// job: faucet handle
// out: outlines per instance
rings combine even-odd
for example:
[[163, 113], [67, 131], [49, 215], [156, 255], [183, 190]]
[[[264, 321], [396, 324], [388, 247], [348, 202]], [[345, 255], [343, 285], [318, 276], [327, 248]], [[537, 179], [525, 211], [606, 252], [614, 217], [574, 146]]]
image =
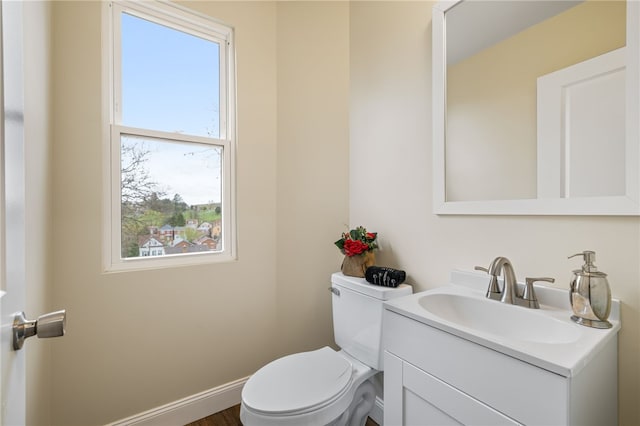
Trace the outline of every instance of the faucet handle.
[[[500, 300], [502, 295], [498, 283], [498, 278], [495, 276], [490, 276], [490, 280], [488, 288], [486, 293], [486, 297], [495, 300]], [[475, 266], [474, 269], [485, 272], [489, 275], [489, 269], [481, 266]]]
[[543, 277], [531, 278], [527, 277], [525, 280], [526, 283], [522, 298], [524, 302], [525, 306], [535, 309], [539, 309], [539, 305], [534, 289], [533, 284], [534, 282], [543, 281], [552, 283], [556, 282], [554, 278], [547, 277]]

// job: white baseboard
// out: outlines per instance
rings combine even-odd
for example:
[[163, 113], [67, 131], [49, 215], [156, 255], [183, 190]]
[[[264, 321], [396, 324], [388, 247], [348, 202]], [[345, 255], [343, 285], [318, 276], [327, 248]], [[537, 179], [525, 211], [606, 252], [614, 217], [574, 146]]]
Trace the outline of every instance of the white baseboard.
[[380, 426], [384, 426], [383, 418], [384, 418], [383, 412], [384, 405], [384, 401], [378, 396], [376, 396], [375, 404], [370, 413], [369, 416], [372, 419]]
[[246, 377], [164, 405], [109, 424], [108, 426], [169, 426], [184, 425], [223, 410], [240, 403], [242, 389], [249, 377]]
[[[226, 409], [240, 403], [242, 389], [249, 377], [246, 377], [164, 405], [111, 423], [105, 426], [169, 426], [184, 425]], [[376, 397], [375, 403], [369, 415], [378, 425], [383, 426], [384, 402], [380, 397]]]

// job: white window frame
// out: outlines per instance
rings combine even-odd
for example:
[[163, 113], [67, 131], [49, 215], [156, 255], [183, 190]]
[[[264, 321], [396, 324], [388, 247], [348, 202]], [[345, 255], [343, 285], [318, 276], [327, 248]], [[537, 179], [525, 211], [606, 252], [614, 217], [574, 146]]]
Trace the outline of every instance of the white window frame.
[[[236, 259], [235, 160], [236, 156], [235, 55], [233, 28], [207, 16], [165, 1], [136, 1], [119, 0], [103, 4], [103, 107], [104, 139], [103, 208], [103, 268], [105, 272], [114, 272], [211, 263], [228, 262]], [[185, 142], [204, 143], [223, 147], [222, 168], [222, 251], [125, 258], [121, 258], [121, 148], [120, 141], [122, 135], [138, 136]], [[121, 125], [120, 38], [120, 17], [123, 12], [218, 43], [220, 47], [220, 138], [210, 138], [136, 128]]]

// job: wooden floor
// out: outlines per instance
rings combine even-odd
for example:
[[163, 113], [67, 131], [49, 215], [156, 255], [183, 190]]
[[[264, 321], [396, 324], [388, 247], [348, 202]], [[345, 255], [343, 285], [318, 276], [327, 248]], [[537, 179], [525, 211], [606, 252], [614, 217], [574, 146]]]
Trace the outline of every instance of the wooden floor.
[[[242, 426], [239, 415], [240, 413], [240, 404], [232, 407], [202, 419], [196, 421], [185, 426]], [[376, 422], [368, 418], [365, 426], [378, 426]]]
[[240, 420], [240, 404], [232, 407], [199, 420], [196, 421], [185, 426], [241, 426], [242, 424]]

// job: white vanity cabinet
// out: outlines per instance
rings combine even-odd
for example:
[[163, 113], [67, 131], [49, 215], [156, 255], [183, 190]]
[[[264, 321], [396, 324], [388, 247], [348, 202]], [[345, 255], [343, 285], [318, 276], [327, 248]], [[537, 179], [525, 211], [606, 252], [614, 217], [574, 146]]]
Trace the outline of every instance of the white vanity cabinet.
[[617, 425], [617, 335], [604, 341], [580, 367], [563, 374], [522, 360], [511, 354], [507, 355], [494, 347], [456, 335], [404, 314], [401, 308], [387, 305], [384, 314], [384, 344], [385, 348], [384, 369], [384, 424], [388, 426], [411, 425], [512, 425], [516, 424], [535, 425]]

